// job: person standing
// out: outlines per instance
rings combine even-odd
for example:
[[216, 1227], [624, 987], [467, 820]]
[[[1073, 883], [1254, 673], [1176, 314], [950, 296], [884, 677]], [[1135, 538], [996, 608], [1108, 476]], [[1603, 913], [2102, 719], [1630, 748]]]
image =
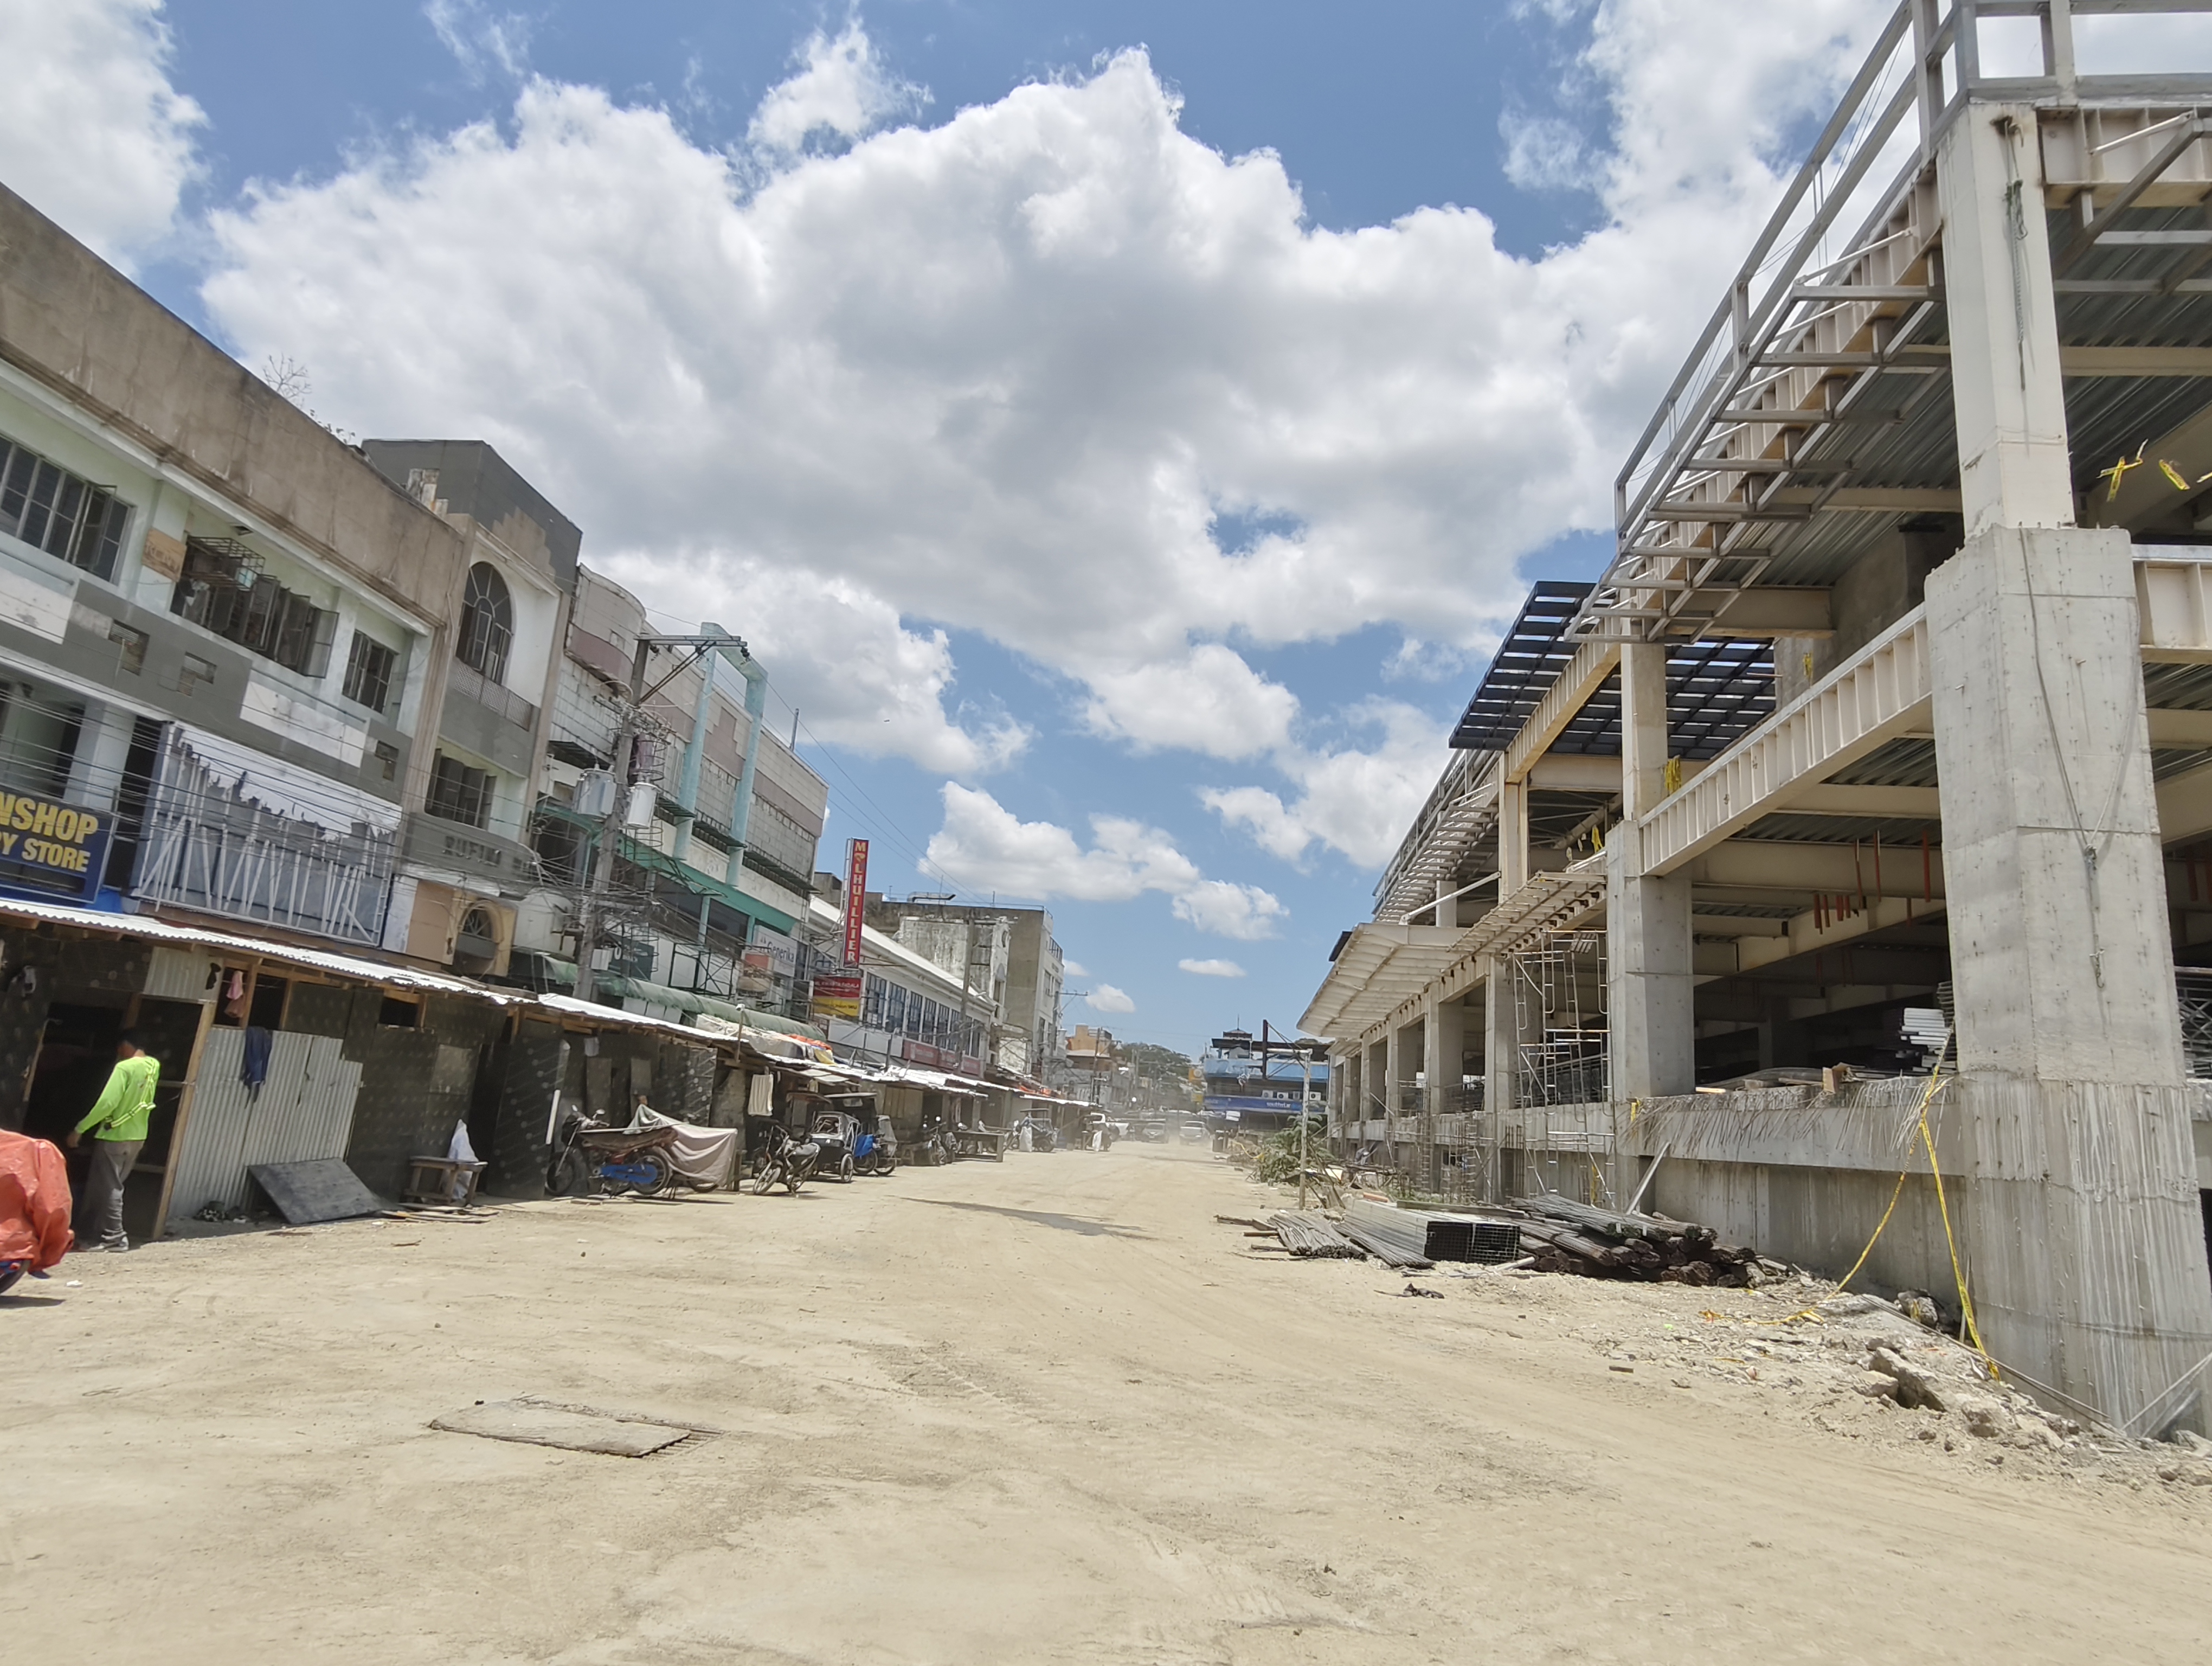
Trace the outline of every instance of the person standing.
[[119, 1252], [130, 1249], [123, 1222], [124, 1188], [146, 1138], [160, 1073], [159, 1061], [144, 1049], [141, 1033], [126, 1030], [118, 1042], [118, 1061], [99, 1100], [67, 1139], [72, 1148], [89, 1132], [94, 1140], [82, 1211], [83, 1237], [98, 1238], [84, 1247]]

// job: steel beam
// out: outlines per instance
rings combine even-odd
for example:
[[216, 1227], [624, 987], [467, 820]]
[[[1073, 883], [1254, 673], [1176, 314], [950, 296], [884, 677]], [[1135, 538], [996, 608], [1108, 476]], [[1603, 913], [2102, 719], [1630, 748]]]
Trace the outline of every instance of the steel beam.
[[1687, 865], [1696, 898], [1702, 903], [1720, 901], [1714, 892], [1756, 893], [1761, 900], [1813, 895], [1916, 897], [1932, 906], [1946, 896], [1941, 847], [1930, 843], [1924, 854], [1917, 842], [1883, 845], [1869, 839], [1855, 846], [1738, 838], [1710, 850]]
[[1505, 781], [1520, 781], [1619, 666], [1623, 645], [1617, 640], [1593, 639], [1584, 642], [1542, 698], [1534, 714], [1507, 747], [1499, 774]]
[[1806, 785], [1786, 795], [1786, 800], [1780, 807], [1783, 813], [1937, 822], [1941, 815], [1938, 789], [1932, 787], [1825, 783]]
[[2212, 562], [2162, 558], [2136, 560], [2136, 578], [2142, 656], [2148, 663], [2201, 663], [2212, 661]]
[[1761, 725], [1637, 824], [1617, 829], [1614, 836], [1641, 838], [1643, 872], [1668, 874], [1762, 817], [1786, 807], [1793, 791], [1824, 779], [1889, 740], [1928, 723], [1931, 688], [1924, 609], [1915, 609], [1802, 696]]
[[2155, 793], [2161, 843], [2169, 846], [2196, 841], [2212, 832], [2212, 764], [2207, 764], [2157, 783]]

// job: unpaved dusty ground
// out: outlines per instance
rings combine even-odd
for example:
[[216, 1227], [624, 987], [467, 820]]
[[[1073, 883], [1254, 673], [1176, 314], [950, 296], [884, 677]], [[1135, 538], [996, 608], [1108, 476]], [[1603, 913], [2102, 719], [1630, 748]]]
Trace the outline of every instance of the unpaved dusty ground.
[[[1126, 1147], [934, 1169], [787, 1198], [526, 1206], [485, 1222], [367, 1222], [70, 1259], [30, 1300], [0, 1300], [0, 1411], [9, 1481], [0, 1514], [0, 1637], [9, 1661], [1394, 1663], [1480, 1661], [2194, 1661], [2212, 1656], [2212, 1487], [2156, 1479], [2157, 1458], [1914, 1438], [1929, 1418], [1863, 1398], [1845, 1347], [1775, 1341], [1788, 1293], [1609, 1288], [1569, 1279], [1429, 1278], [1435, 1301], [1370, 1263], [1291, 1263], [1214, 1221], [1275, 1201], [1201, 1153]], [[696, 1421], [725, 1431], [637, 1461], [433, 1432], [441, 1413], [522, 1395]]]

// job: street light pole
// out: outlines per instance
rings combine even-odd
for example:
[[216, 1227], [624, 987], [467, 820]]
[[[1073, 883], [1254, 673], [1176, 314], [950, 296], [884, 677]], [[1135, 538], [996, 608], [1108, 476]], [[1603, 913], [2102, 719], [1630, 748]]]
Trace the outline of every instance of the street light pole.
[[1302, 1088], [1299, 1118], [1300, 1133], [1299, 1147], [1299, 1170], [1300, 1174], [1299, 1207], [1302, 1212], [1307, 1207], [1309, 1174], [1308, 1148], [1311, 1074], [1311, 1050], [1302, 1046], [1300, 1051], [1302, 1071]]

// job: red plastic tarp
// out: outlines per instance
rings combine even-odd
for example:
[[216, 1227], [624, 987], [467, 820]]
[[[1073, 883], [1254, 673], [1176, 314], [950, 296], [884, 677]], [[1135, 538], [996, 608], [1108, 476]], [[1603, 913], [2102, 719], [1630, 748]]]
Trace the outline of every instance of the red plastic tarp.
[[0, 1129], [0, 1262], [27, 1261], [34, 1271], [42, 1271], [58, 1262], [72, 1245], [72, 1200], [63, 1153], [52, 1143]]

